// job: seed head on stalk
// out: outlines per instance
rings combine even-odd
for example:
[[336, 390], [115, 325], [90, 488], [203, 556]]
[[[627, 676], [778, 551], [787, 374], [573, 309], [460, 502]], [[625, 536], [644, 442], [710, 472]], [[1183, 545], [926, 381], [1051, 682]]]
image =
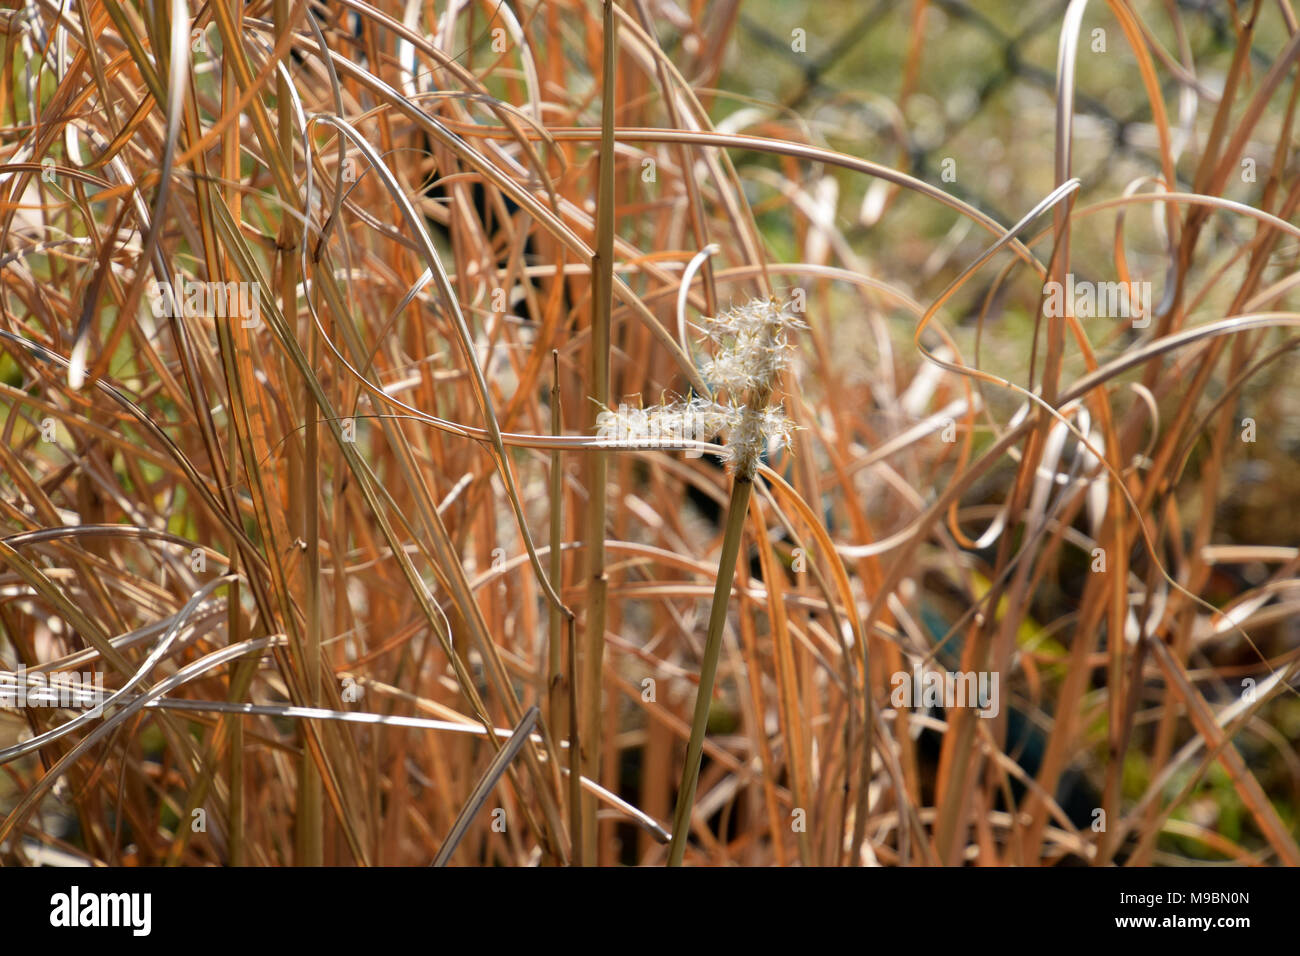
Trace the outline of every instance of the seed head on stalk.
[[687, 439], [704, 438], [720, 432], [727, 438], [724, 462], [736, 477], [752, 481], [765, 448], [774, 451], [789, 444], [794, 426], [785, 416], [781, 404], [770, 404], [781, 372], [788, 366], [793, 346], [788, 339], [789, 333], [806, 327], [790, 309], [789, 304], [773, 299], [757, 299], [704, 321], [705, 339], [713, 345], [713, 353], [702, 369], [703, 378], [718, 392], [725, 393], [726, 403], [694, 396], [685, 402], [666, 403], [642, 409], [605, 409], [597, 419], [601, 435], [629, 445], [666, 442], [673, 437]]
[[792, 346], [787, 338], [790, 332], [804, 327], [787, 304], [772, 299], [756, 300], [705, 321], [705, 333], [715, 348], [702, 374], [717, 390], [725, 392], [728, 404], [715, 406], [726, 411], [726, 461], [734, 476], [688, 745], [677, 797], [668, 862], [673, 867], [683, 862], [696, 790], [731, 587], [740, 550], [744, 522], [759, 462], [765, 448], [788, 443], [793, 426], [785, 417], [781, 406], [770, 404], [782, 370], [787, 367]]

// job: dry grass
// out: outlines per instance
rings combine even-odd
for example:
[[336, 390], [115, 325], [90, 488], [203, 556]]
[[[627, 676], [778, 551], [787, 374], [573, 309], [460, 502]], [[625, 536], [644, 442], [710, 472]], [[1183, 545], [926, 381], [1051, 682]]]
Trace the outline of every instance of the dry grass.
[[[1178, 107], [1198, 65], [1156, 36], [1184, 30], [1175, 6], [1096, 5], [1116, 53], [1114, 80], [1146, 94], [1158, 175], [1081, 189], [1071, 162], [1075, 61], [1090, 43], [1077, 2], [1063, 15], [1052, 140], [1037, 144], [1044, 189], [1004, 223], [900, 167], [829, 148], [787, 111], [762, 109], [715, 129], [724, 56], [742, 5], [731, 0], [446, 4], [270, 2], [36, 1], [8, 15], [0, 105], [2, 156], [0, 670], [97, 670], [117, 696], [99, 721], [38, 707], [0, 714], [0, 855], [7, 864], [50, 858], [147, 865], [664, 863], [681, 788], [679, 851], [687, 864], [1146, 864], [1184, 857], [1297, 865], [1294, 697], [1300, 528], [1284, 521], [1238, 540], [1217, 523], [1250, 461], [1293, 467], [1281, 372], [1294, 369], [1297, 166], [1291, 153], [1300, 39], [1289, 11], [1240, 6], [1217, 87]], [[749, 482], [721, 468], [717, 443], [680, 450], [610, 448], [593, 436], [602, 406], [650, 406], [708, 392], [697, 328], [735, 303], [793, 295], [808, 325], [779, 387], [798, 432]], [[908, 257], [920, 205], [963, 226], [924, 295], [901, 266], [873, 269], [857, 256], [826, 183], [831, 175], [879, 183], [873, 231]], [[894, 677], [921, 662], [999, 677], [999, 716], [893, 706]], [[1068, 278], [1153, 282], [1153, 321], [1044, 314], [1042, 287]], [[154, 317], [153, 282], [257, 283], [260, 324], [215, 313]], [[911, 33], [900, 111], [938, 44]], [[1037, 309], [1021, 334], [997, 322], [1011, 301]], [[686, 742], [694, 724], [704, 757], [694, 798]], [[759, 224], [780, 220], [793, 250], [780, 256]], [[1295, 33], [1260, 62], [1259, 30]], [[1258, 181], [1241, 187], [1242, 157], [1258, 162]]]

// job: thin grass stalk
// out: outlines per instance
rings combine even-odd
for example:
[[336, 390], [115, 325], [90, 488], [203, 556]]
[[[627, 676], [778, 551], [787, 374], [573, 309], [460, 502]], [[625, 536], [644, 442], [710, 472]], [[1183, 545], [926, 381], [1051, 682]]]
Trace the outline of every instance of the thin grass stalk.
[[[543, 695], [547, 701], [547, 723], [554, 738], [559, 739], [565, 735], [569, 716], [565, 708], [566, 698], [573, 690], [566, 685], [564, 634], [565, 616], [559, 607], [551, 605], [549, 610], [547, 656]], [[557, 449], [551, 452], [549, 482], [550, 511], [549, 544], [550, 577], [556, 591], [562, 595], [563, 561], [563, 490], [564, 480], [562, 451]], [[551, 393], [551, 431], [556, 437], [563, 432], [558, 350], [552, 350], [553, 370], [553, 381]]]
[[753, 488], [753, 480], [738, 474], [733, 485], [728, 510], [696, 700], [681, 781], [677, 798], [668, 861], [669, 866], [682, 866], [690, 829], [690, 822], [698, 780], [713, 690], [726, 621], [730, 594], [743, 536], [744, 522]]
[[[602, 123], [599, 158], [596, 251], [592, 258], [591, 353], [591, 394], [590, 425], [594, 433], [598, 411], [609, 403], [614, 233], [614, 98], [617, 39], [612, 0], [605, 0], [603, 23]], [[581, 684], [574, 690], [582, 699], [581, 737], [586, 748], [581, 751], [582, 774], [600, 781], [600, 742], [602, 738], [602, 701], [604, 638], [607, 617], [608, 583], [605, 571], [605, 517], [607, 501], [608, 459], [605, 451], [596, 449], [588, 458], [588, 504], [586, 516], [587, 582], [588, 587]], [[582, 860], [585, 866], [597, 864], [597, 803], [593, 795], [583, 793], [582, 811], [583, 823]]]
[[498, 751], [463, 807], [432, 865], [436, 867], [445, 867], [450, 861], [456, 849], [468, 831], [469, 827], [514, 758], [524, 746], [539, 715], [539, 709], [535, 705], [526, 711], [514, 732], [503, 747]]
[[570, 824], [572, 849], [570, 858], [574, 865], [581, 865], [582, 857], [584, 819], [582, 802], [583, 796], [581, 765], [581, 736], [578, 694], [575, 689], [578, 685], [579, 650], [575, 617], [568, 617], [566, 621], [569, 689], [567, 694], [569, 726], [568, 776], [569, 780]]
[[[305, 634], [306, 703], [310, 707], [322, 707], [321, 688], [322, 664], [319, 525], [320, 461], [319, 427], [315, 423], [320, 416], [309, 386], [304, 382], [300, 384], [298, 400], [304, 432], [302, 458], [303, 494], [298, 501], [301, 535], [306, 550], [303, 571]], [[297, 844], [299, 865], [316, 866], [323, 865], [323, 793], [320, 772], [304, 753], [301, 784], [298, 796]], [[297, 245], [300, 233], [292, 216], [283, 215], [277, 238], [281, 311], [291, 321], [297, 320]], [[287, 74], [278, 71], [276, 78], [278, 149], [286, 166], [292, 168], [294, 159], [294, 129], [293, 103]], [[288, 0], [275, 0], [272, 14], [278, 38], [292, 29]], [[307, 350], [312, 367], [319, 366], [319, 342], [313, 322], [306, 323]]]
[[[808, 789], [809, 779], [805, 728], [800, 719], [800, 700], [795, 663], [788, 623], [788, 611], [782, 594], [775, 560], [771, 552], [771, 543], [765, 539], [766, 525], [761, 505], [757, 501], [751, 510], [760, 564], [768, 596], [767, 611], [773, 646], [772, 658], [777, 690], [779, 723], [784, 743], [786, 763], [795, 807], [810, 809]], [[802, 864], [809, 865], [814, 862], [807, 829], [801, 828], [795, 831], [799, 859]], [[774, 842], [781, 841], [782, 835], [778, 829], [773, 831]]]
[[[222, 725], [229, 733], [228, 788], [228, 862], [231, 867], [242, 867], [246, 861], [245, 769], [244, 756], [245, 737], [243, 719], [223, 718]], [[238, 124], [234, 124], [222, 141], [221, 166], [226, 184], [224, 198], [233, 218], [238, 222], [242, 217], [242, 194], [234, 185], [239, 177], [241, 131]], [[241, 582], [236, 578], [228, 587], [227, 621], [230, 643], [238, 644], [246, 637], [240, 600]], [[224, 57], [222, 63], [222, 109], [230, 109], [239, 97], [238, 82], [233, 68]], [[241, 698], [246, 688], [243, 671], [247, 671], [249, 680], [256, 665], [250, 661], [231, 678], [227, 698], [233, 702]], [[238, 542], [233, 540], [228, 551], [230, 557], [229, 572], [238, 575], [241, 563]], [[236, 447], [236, 427], [232, 418], [227, 427], [227, 447]], [[242, 26], [243, 6], [236, 11], [236, 28]]]

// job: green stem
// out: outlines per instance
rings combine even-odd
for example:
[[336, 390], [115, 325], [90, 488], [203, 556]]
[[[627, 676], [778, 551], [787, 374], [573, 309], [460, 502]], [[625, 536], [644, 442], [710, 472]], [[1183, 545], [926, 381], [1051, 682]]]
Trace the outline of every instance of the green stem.
[[689, 837], [690, 821], [698, 781], [704, 741], [727, 614], [730, 593], [743, 535], [744, 522], [753, 487], [752, 478], [737, 477], [732, 490], [700, 677], [699, 685], [681, 783], [678, 794], [668, 861], [669, 866], [681, 866]]

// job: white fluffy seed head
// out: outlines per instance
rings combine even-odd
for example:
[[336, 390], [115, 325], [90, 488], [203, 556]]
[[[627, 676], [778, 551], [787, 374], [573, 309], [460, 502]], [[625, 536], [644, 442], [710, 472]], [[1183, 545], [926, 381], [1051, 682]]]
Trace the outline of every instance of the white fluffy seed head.
[[704, 365], [703, 376], [714, 388], [725, 391], [735, 400], [751, 390], [766, 392], [774, 388], [780, 373], [787, 366], [792, 346], [788, 339], [788, 332], [806, 327], [790, 309], [790, 304], [770, 300], [755, 300], [704, 321], [706, 334], [715, 345], [714, 356]]
[[652, 447], [672, 446], [693, 441], [705, 441], [730, 428], [733, 418], [733, 410], [729, 407], [696, 397], [688, 401], [662, 404], [642, 409], [621, 405], [615, 410], [606, 408], [597, 417], [598, 435], [613, 444]]
[[671, 447], [685, 441], [704, 441], [720, 433], [726, 435], [725, 463], [736, 476], [752, 480], [764, 451], [789, 446], [795, 425], [785, 415], [781, 405], [768, 402], [793, 347], [787, 334], [806, 327], [790, 309], [790, 304], [771, 299], [752, 301], [704, 321], [706, 334], [714, 346], [714, 355], [704, 364], [703, 376], [714, 388], [727, 394], [728, 405], [696, 397], [684, 402], [665, 403], [642, 409], [622, 405], [616, 410], [605, 408], [597, 418], [598, 434], [613, 445], [643, 447]]
[[705, 329], [710, 338], [720, 342], [729, 336], [746, 336], [759, 337], [764, 334], [781, 332], [808, 328], [792, 310], [789, 302], [782, 303], [774, 299], [756, 299], [716, 316], [705, 319]]
[[759, 410], [741, 406], [734, 409], [733, 421], [727, 435], [727, 442], [724, 460], [732, 471], [740, 477], [752, 478], [757, 471], [758, 465], [765, 449], [771, 452], [789, 445], [795, 425], [784, 414], [780, 405]]

